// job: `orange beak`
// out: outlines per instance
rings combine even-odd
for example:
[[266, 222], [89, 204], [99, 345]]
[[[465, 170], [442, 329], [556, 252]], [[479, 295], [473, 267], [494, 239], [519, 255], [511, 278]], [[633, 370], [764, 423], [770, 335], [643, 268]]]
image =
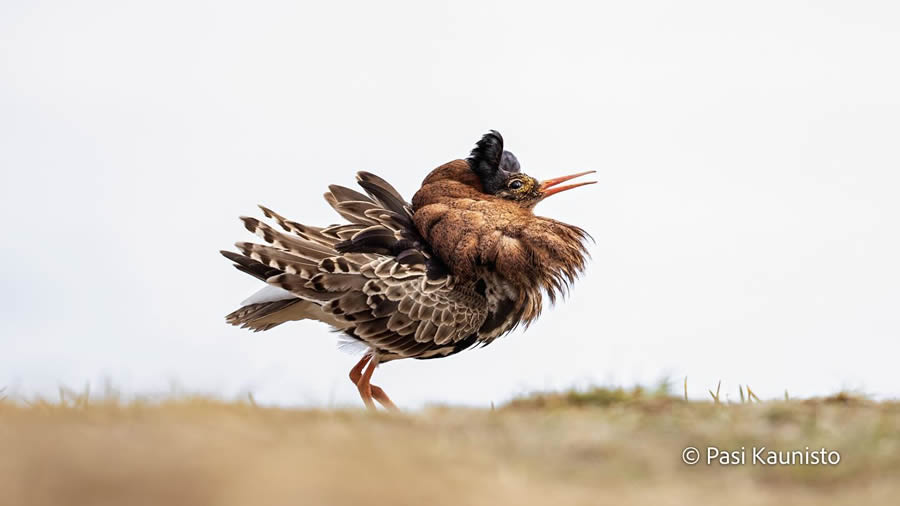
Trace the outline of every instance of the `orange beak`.
[[588, 174], [597, 172], [592, 170], [542, 181], [538, 190], [542, 193], [542, 199], [558, 193], [582, 186], [596, 183], [596, 181], [592, 181], [566, 185], [557, 187], [555, 186], [566, 181]]

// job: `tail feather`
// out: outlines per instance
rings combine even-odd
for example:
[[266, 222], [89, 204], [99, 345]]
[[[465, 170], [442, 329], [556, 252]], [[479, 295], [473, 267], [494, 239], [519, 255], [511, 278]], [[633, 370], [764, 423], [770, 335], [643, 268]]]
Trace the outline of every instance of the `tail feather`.
[[260, 205], [260, 208], [266, 217], [274, 220], [287, 232], [291, 232], [309, 241], [315, 242], [327, 247], [331, 246], [334, 241], [322, 233], [322, 228], [302, 224], [289, 220], [269, 209]]
[[368, 172], [362, 171], [357, 173], [358, 184], [365, 189], [367, 193], [380, 203], [384, 208], [392, 211], [398, 215], [411, 219], [411, 212], [408, 205], [403, 197], [399, 194], [395, 188], [383, 179]]
[[268, 330], [289, 320], [273, 321], [267, 321], [263, 319], [302, 301], [296, 298], [292, 300], [284, 300], [261, 303], [244, 306], [226, 316], [227, 323], [244, 328], [248, 328], [256, 332]]
[[[333, 311], [339, 309], [342, 314], [356, 308], [352, 294], [359, 295], [366, 281], [360, 270], [382, 256], [402, 254], [403, 265], [425, 263], [430, 254], [415, 247], [419, 238], [412, 222], [410, 206], [391, 185], [379, 177], [367, 172], [358, 172], [357, 181], [367, 194], [332, 184], [324, 198], [348, 223], [321, 228], [294, 222], [264, 206], [259, 206], [264, 216], [273, 221], [273, 226], [253, 217], [241, 217], [245, 227], [264, 240], [266, 244], [240, 242], [235, 245], [240, 253], [221, 251], [238, 269], [291, 295], [282, 299], [251, 298], [238, 309], [226, 317], [228, 323], [258, 331], [268, 330], [286, 321], [309, 318], [326, 322], [337, 328], [347, 328], [349, 318], [337, 318]], [[363, 296], [362, 300], [368, 311], [368, 304]]]
[[321, 259], [311, 258], [279, 249], [271, 246], [252, 243], [240, 242], [234, 245], [246, 256], [250, 258], [277, 270], [276, 274], [282, 272], [289, 272], [294, 274], [303, 273], [310, 275], [316, 270], [316, 267]]
[[298, 298], [284, 300], [266, 302], [247, 305], [240, 308], [226, 316], [227, 323], [257, 332], [269, 330], [285, 322], [311, 319], [324, 322], [337, 329], [347, 328], [347, 322], [342, 321], [323, 311], [318, 304]]
[[334, 198], [339, 202], [351, 201], [364, 202], [371, 204], [375, 204], [371, 198], [356, 191], [339, 185], [329, 185], [329, 191]]
[[257, 219], [249, 217], [240, 217], [247, 229], [274, 246], [281, 249], [307, 257], [320, 259], [325, 257], [334, 255], [334, 250], [332, 247], [320, 244], [314, 241], [304, 239], [298, 236], [286, 234], [278, 231]]
[[228, 251], [224, 250], [219, 252], [227, 258], [235, 263], [234, 267], [260, 280], [264, 281], [270, 277], [279, 274], [279, 270], [268, 266], [245, 256]]

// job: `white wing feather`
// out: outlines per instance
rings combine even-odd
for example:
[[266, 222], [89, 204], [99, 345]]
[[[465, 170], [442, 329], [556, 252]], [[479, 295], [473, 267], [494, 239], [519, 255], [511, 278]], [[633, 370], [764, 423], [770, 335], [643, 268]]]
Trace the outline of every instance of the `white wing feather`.
[[293, 299], [297, 297], [287, 290], [271, 285], [267, 285], [243, 301], [241, 302], [241, 306], [245, 306], [253, 304], [257, 304], [276, 301]]

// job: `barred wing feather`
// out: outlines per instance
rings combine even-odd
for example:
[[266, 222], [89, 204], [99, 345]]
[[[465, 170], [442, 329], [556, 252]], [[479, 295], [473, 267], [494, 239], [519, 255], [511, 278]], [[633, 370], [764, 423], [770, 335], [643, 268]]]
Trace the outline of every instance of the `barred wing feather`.
[[383, 361], [398, 358], [428, 358], [450, 355], [475, 344], [478, 330], [487, 318], [486, 300], [467, 286], [457, 286], [453, 277], [432, 254], [413, 224], [411, 207], [389, 183], [372, 174], [360, 171], [358, 181], [366, 194], [336, 185], [330, 187], [324, 198], [348, 223], [322, 228], [305, 225], [289, 220], [267, 208], [261, 207], [265, 217], [273, 221], [275, 226], [254, 218], [242, 217], [245, 227], [263, 240], [265, 244], [242, 242], [236, 244], [239, 253], [222, 252], [238, 269], [266, 282], [268, 286], [249, 299], [244, 306], [226, 317], [228, 322], [257, 330], [267, 330], [286, 321], [309, 318], [325, 322], [380, 353]]

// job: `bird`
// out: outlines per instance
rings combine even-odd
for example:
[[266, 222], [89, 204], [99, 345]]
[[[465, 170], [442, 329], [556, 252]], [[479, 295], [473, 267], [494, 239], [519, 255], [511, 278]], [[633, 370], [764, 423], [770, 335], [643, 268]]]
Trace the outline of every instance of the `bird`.
[[237, 269], [264, 282], [265, 286], [225, 317], [228, 324], [263, 332], [286, 322], [307, 319], [325, 323], [340, 335], [339, 341], [363, 349], [363, 356], [348, 373], [367, 409], [398, 409], [383, 389], [370, 382], [375, 368], [392, 360], [446, 358], [469, 348], [485, 346], [521, 325], [527, 328], [541, 313], [545, 296], [552, 303], [567, 291], [587, 266], [589, 235], [584, 229], [533, 213], [535, 206], [547, 197], [597, 181], [561, 184], [596, 171], [587, 171], [540, 181], [522, 172], [517, 157], [505, 149], [502, 135], [493, 129], [479, 139], [467, 158], [450, 161], [430, 171], [409, 203], [389, 182], [369, 172], [357, 172], [357, 182], [363, 192], [332, 184], [324, 199], [347, 222], [324, 227], [309, 226], [290, 220], [264, 206], [259, 206], [266, 220], [241, 216], [244, 227], [265, 243], [236, 242], [237, 252], [220, 251]]

